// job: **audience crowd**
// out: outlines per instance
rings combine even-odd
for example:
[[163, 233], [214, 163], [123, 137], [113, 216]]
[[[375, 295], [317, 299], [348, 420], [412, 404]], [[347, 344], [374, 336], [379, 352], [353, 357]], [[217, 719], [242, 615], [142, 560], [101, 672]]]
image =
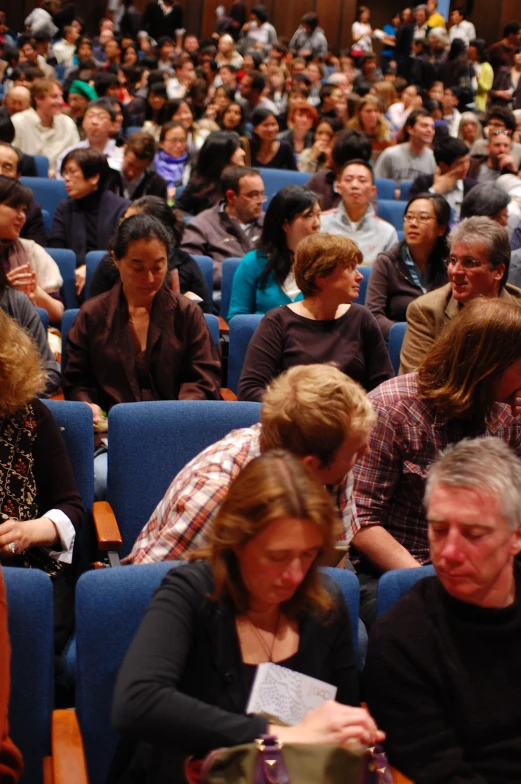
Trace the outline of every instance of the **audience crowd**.
[[[122, 562], [127, 574], [155, 561], [189, 560], [165, 577], [118, 672], [111, 722], [121, 737], [108, 782], [197, 782], [207, 753], [273, 734], [283, 743], [334, 744], [357, 750], [382, 743], [391, 765], [419, 784], [514, 784], [521, 780], [521, 577], [517, 560], [521, 548], [521, 21], [509, 20], [497, 42], [475, 27], [464, 5], [454, 4], [446, 20], [434, 0], [398, 11], [382, 29], [373, 27], [369, 6], [358, 6], [349, 48], [330, 46], [316, 12], [305, 13], [290, 40], [278, 35], [266, 7], [233, 0], [217, 8], [214, 34], [202, 40], [185, 28], [185, 8], [176, 0], [149, 0], [142, 14], [129, 0], [110, 0], [95, 35], [86, 29], [78, 3], [42, 0], [16, 32], [0, 10], [0, 564], [45, 571], [53, 584], [56, 705], [74, 705], [73, 687], [63, 679], [63, 653], [74, 632], [74, 587], [86, 564], [102, 556], [92, 543], [89, 499], [81, 499], [61, 432], [43, 398], [81, 402], [92, 416], [95, 501], [104, 501], [110, 476], [110, 411], [116, 404], [149, 401], [252, 401], [261, 403], [259, 424], [234, 430], [195, 456], [172, 481]], [[336, 686], [336, 698], [289, 727], [245, 711], [257, 666], [269, 661]], [[0, 570], [0, 784], [19, 780], [23, 763], [5, 722], [9, 689], [9, 648], [3, 578]], [[363, 656], [356, 655], [348, 609], [335, 581], [318, 572], [321, 564], [332, 564], [358, 577]], [[434, 569], [379, 619], [382, 574], [433, 565]], [[227, 386], [235, 332], [252, 329], [235, 395]], [[75, 270], [66, 270], [63, 251], [74, 252]], [[91, 251], [103, 251], [93, 270]]]

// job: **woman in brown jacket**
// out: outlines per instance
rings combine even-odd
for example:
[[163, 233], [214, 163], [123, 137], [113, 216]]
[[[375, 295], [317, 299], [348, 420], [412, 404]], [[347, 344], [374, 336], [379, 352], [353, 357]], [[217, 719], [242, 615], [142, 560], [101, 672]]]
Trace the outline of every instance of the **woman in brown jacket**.
[[395, 322], [405, 322], [407, 308], [411, 301], [423, 294], [446, 284], [448, 280], [445, 266], [443, 260], [448, 252], [446, 238], [449, 230], [450, 206], [443, 196], [431, 193], [421, 193], [408, 203], [404, 216], [404, 240], [389, 250], [378, 255], [372, 269], [367, 288], [366, 306], [376, 318], [385, 340], [388, 340], [390, 328]]

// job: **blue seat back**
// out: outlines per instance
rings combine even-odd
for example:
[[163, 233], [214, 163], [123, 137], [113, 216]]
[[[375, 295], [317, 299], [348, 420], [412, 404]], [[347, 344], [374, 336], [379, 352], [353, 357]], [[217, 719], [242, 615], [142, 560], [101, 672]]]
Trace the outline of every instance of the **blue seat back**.
[[51, 216], [48, 210], [44, 209], [41, 210], [42, 214], [42, 217], [44, 225], [45, 234], [48, 235], [50, 232], [52, 223]]
[[407, 322], [398, 322], [392, 325], [389, 333], [388, 350], [392, 365], [396, 375], [398, 375], [399, 370], [401, 349], [407, 326]]
[[396, 182], [395, 184], [394, 180], [383, 178], [375, 178], [375, 185], [377, 189], [377, 199], [392, 200], [395, 198]]
[[349, 610], [353, 643], [356, 652], [358, 648], [359, 616], [360, 592], [360, 587], [358, 578], [355, 573], [341, 568], [329, 567], [324, 567], [320, 570], [325, 573], [330, 577], [335, 580], [341, 590]]
[[263, 316], [260, 314], [253, 314], [249, 315], [238, 315], [232, 318], [230, 322], [228, 367], [227, 387], [237, 394], [240, 377], [249, 343], [259, 324]]
[[407, 202], [403, 201], [377, 200], [377, 213], [379, 217], [394, 226], [397, 231], [403, 230], [403, 215], [407, 206]]
[[93, 472], [94, 450], [94, 435], [91, 409], [84, 403], [76, 401], [51, 400], [42, 401], [48, 406], [61, 430], [78, 489], [85, 507], [91, 509], [93, 501], [94, 485]]
[[202, 450], [221, 439], [233, 429], [251, 426], [260, 419], [260, 404], [224, 401], [158, 401], [115, 405], [109, 412], [108, 481], [107, 498], [114, 510], [123, 539], [122, 555], [128, 554], [140, 532], [177, 473]]
[[45, 177], [20, 177], [21, 183], [29, 187], [33, 192], [35, 201], [42, 209], [46, 209], [50, 214], [52, 220], [54, 213], [59, 202], [67, 198], [67, 192], [63, 180], [56, 180]]
[[107, 253], [105, 250], [99, 250], [97, 251], [91, 251], [86, 254], [86, 266], [85, 295], [85, 299], [90, 298], [90, 286], [95, 269]]
[[401, 241], [404, 239], [404, 231], [402, 230], [397, 230], [398, 240]]
[[37, 306], [36, 310], [41, 321], [44, 329], [47, 333], [47, 331], [49, 327], [49, 316], [46, 310], [42, 308], [38, 307]]
[[356, 268], [363, 276], [363, 280], [360, 281], [359, 288], [359, 293], [358, 297], [354, 301], [356, 304], [365, 305], [365, 303], [367, 288], [368, 283], [372, 268], [373, 267], [360, 265]]
[[143, 130], [143, 126], [131, 126], [127, 127], [126, 132], [127, 137], [136, 132], [139, 132]]
[[53, 629], [53, 607], [52, 584], [48, 575], [37, 569], [5, 567], [3, 571], [7, 594], [9, 634], [12, 648], [11, 665], [11, 690], [9, 708], [10, 735], [22, 753], [24, 761], [24, 773], [20, 784], [40, 784], [43, 780], [43, 759], [50, 754], [51, 719], [53, 707], [54, 650]]
[[434, 568], [431, 565], [418, 568], [401, 569], [385, 572], [380, 578], [378, 582], [377, 609], [377, 617], [379, 617], [394, 605], [414, 584], [420, 580], [435, 574]]
[[62, 318], [61, 329], [62, 341], [62, 345], [61, 366], [63, 372], [66, 362], [67, 338], [68, 332], [79, 312], [79, 308], [75, 308], [64, 311]]
[[214, 286], [213, 281], [213, 263], [212, 259], [208, 256], [200, 255], [194, 255], [193, 257], [199, 266], [204, 277], [207, 285], [209, 294], [211, 300]]
[[63, 65], [65, 64], [60, 64], [55, 66], [54, 67], [56, 77], [60, 83], [63, 83], [65, 72], [68, 66]]
[[220, 338], [219, 321], [216, 315], [210, 314], [204, 314], [204, 317], [209, 330], [211, 336], [218, 352], [220, 352]]
[[[154, 564], [93, 571], [83, 574], [78, 583], [76, 597], [77, 657], [76, 705], [85, 751], [90, 784], [104, 784], [118, 743], [118, 734], [111, 728], [110, 718], [113, 693], [118, 671], [143, 618], [146, 609], [165, 574], [172, 568], [182, 566], [183, 562], [164, 562]], [[348, 604], [355, 643], [358, 631], [359, 584], [355, 575], [344, 570], [327, 568], [323, 570], [338, 583]]]
[[221, 303], [220, 314], [224, 320], [227, 320], [230, 305], [233, 280], [237, 269], [242, 259], [238, 257], [231, 257], [223, 261], [222, 270], [221, 295]]
[[76, 255], [73, 250], [58, 248], [44, 248], [47, 252], [55, 261], [59, 268], [63, 281], [61, 293], [65, 306], [68, 309], [77, 307], [77, 299], [75, 285]]
[[400, 183], [400, 200], [404, 200], [407, 201], [409, 191], [413, 183], [413, 180], [405, 180]]
[[42, 155], [33, 155], [37, 171], [38, 177], [44, 178], [48, 178], [49, 166], [49, 161], [47, 157]]
[[273, 197], [284, 187], [290, 185], [300, 185], [305, 187], [310, 178], [309, 174], [304, 172], [264, 168], [259, 169], [263, 181], [267, 200], [264, 205], [265, 210]]

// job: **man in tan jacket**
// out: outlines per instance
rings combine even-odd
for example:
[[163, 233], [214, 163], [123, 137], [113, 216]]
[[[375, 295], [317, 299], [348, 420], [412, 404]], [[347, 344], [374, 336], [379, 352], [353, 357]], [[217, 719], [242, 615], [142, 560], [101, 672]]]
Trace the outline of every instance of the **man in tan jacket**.
[[464, 220], [455, 227], [449, 237], [450, 253], [446, 261], [449, 283], [442, 287], [421, 296], [410, 304], [407, 310], [407, 327], [401, 352], [400, 375], [415, 371], [442, 330], [467, 302], [477, 297], [498, 298], [514, 305], [521, 306], [521, 289], [507, 283], [511, 253], [506, 229], [487, 217], [475, 216]]

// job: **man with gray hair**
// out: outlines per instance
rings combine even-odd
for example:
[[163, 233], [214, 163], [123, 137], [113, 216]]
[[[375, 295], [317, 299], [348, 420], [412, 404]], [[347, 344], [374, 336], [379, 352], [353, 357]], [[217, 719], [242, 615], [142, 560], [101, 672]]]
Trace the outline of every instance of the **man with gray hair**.
[[507, 230], [489, 217], [473, 216], [456, 225], [449, 236], [450, 253], [446, 261], [449, 283], [417, 298], [407, 308], [407, 327], [401, 351], [400, 374], [413, 372], [419, 365], [445, 326], [457, 315], [467, 302], [477, 297], [497, 298], [514, 305], [521, 306], [521, 289], [507, 283], [511, 253]]
[[429, 472], [425, 495], [430, 554], [436, 575], [420, 581], [376, 623], [370, 639], [365, 670], [367, 706], [381, 729], [386, 732], [386, 750], [391, 764], [416, 781], [506, 784], [521, 781], [521, 605], [519, 599], [521, 568], [514, 558], [521, 552], [521, 461], [501, 439], [489, 437], [458, 442], [441, 453]]

